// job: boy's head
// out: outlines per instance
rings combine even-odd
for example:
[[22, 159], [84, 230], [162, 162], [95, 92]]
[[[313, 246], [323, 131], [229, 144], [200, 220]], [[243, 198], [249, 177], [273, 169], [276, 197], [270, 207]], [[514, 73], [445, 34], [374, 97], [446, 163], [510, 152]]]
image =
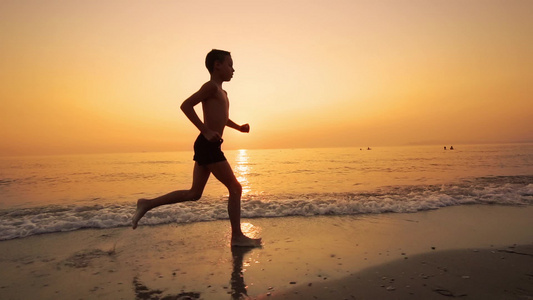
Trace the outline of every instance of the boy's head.
[[231, 56], [230, 52], [222, 50], [213, 49], [208, 53], [206, 57], [205, 64], [210, 74], [211, 73], [213, 72], [215, 66], [215, 62], [223, 63], [225, 59], [227, 56]]

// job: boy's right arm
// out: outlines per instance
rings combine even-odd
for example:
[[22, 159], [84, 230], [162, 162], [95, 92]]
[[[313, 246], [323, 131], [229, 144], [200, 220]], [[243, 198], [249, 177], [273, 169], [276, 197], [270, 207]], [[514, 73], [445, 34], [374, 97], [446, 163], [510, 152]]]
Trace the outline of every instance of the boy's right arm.
[[193, 107], [201, 102], [212, 97], [217, 92], [217, 88], [215, 84], [211, 82], [207, 82], [199, 90], [184, 101], [180, 107], [189, 120], [193, 123], [204, 136], [207, 139], [211, 141], [217, 141], [221, 139], [220, 135], [216, 132], [208, 128], [200, 119]]

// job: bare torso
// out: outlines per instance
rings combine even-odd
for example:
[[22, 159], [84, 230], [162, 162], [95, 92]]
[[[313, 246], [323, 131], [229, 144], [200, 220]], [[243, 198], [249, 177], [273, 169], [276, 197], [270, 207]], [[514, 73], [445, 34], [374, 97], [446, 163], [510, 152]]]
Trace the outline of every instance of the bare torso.
[[202, 101], [202, 105], [203, 113], [204, 124], [210, 129], [217, 132], [222, 136], [225, 127], [228, 121], [229, 117], [229, 101], [226, 92], [222, 88], [218, 87], [213, 96]]

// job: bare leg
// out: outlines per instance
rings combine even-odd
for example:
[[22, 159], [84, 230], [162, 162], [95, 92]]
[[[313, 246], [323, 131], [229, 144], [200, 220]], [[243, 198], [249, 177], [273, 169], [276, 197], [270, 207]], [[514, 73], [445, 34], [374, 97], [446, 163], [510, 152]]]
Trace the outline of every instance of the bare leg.
[[193, 181], [191, 189], [187, 190], [177, 190], [153, 199], [139, 199], [137, 202], [137, 208], [132, 220], [132, 228], [135, 230], [139, 221], [149, 210], [159, 206], [189, 201], [195, 201], [200, 199], [210, 174], [208, 167], [203, 167], [195, 163], [193, 174]]
[[229, 192], [228, 207], [228, 215], [229, 215], [232, 232], [231, 246], [257, 247], [261, 245], [261, 239], [252, 239], [245, 236], [242, 231], [240, 222], [241, 212], [241, 201], [242, 187], [236, 178], [231, 167], [227, 161], [220, 162], [208, 165], [209, 169], [217, 179], [227, 187]]

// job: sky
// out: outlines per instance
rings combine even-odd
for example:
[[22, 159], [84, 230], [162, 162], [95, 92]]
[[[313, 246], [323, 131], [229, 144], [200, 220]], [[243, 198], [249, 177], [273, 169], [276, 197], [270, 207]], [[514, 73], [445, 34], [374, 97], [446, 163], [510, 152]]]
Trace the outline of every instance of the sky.
[[180, 104], [210, 78], [204, 64], [205, 55], [213, 48], [231, 51], [236, 72], [232, 80], [223, 84], [230, 98], [230, 118], [238, 124], [250, 123], [251, 129], [248, 135], [227, 128], [223, 149], [326, 147], [372, 147], [428, 144], [445, 145], [487, 143], [533, 142], [533, 1], [453, 0], [341, 0], [198, 1], [154, 1], [0, 0], [0, 156], [25, 155], [190, 150], [198, 132], [179, 109]]

